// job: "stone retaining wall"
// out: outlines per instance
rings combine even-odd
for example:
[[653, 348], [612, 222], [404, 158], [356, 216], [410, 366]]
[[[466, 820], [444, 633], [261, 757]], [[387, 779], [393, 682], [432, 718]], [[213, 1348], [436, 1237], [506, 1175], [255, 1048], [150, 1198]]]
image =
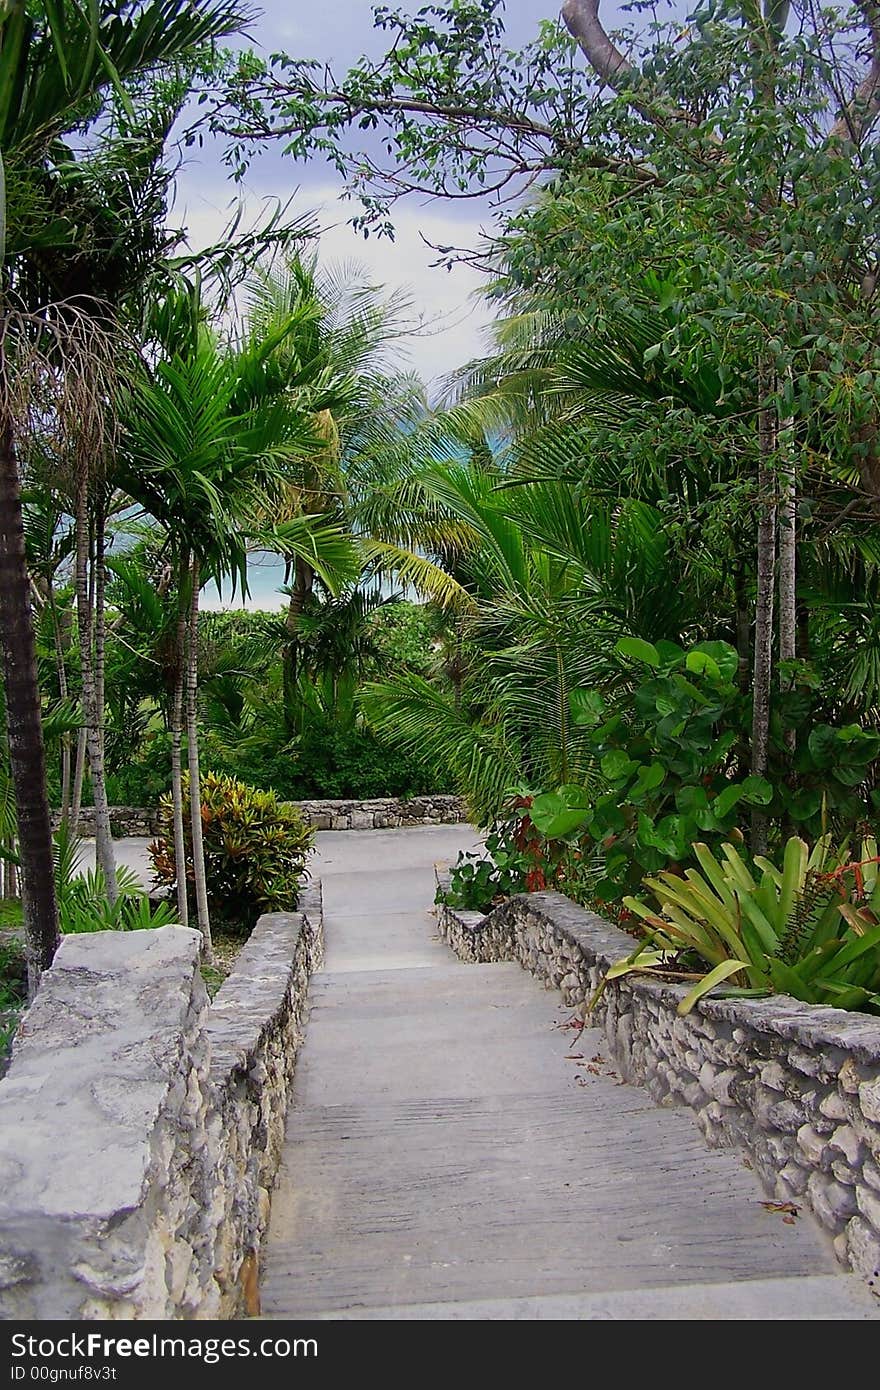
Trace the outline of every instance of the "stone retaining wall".
[[[687, 987], [633, 976], [610, 982], [589, 1020], [604, 1029], [610, 1051], [625, 1081], [646, 1086], [658, 1104], [684, 1103], [693, 1109], [708, 1144], [741, 1146], [771, 1195], [810, 1208], [832, 1238], [837, 1256], [880, 1288], [880, 1020], [868, 1015], [804, 1004], [784, 995], [766, 999], [704, 998], [687, 1017], [676, 1014]], [[587, 1004], [609, 965], [632, 953], [633, 939], [555, 892], [516, 897], [485, 916], [439, 908], [440, 931], [459, 956], [467, 961], [515, 960], [550, 987], [556, 987], [580, 1017], [587, 1018]]]
[[[120, 806], [110, 808], [111, 827], [113, 835], [118, 838], [133, 836], [152, 838], [158, 831], [158, 813], [157, 808]], [[78, 833], [84, 837], [93, 837], [95, 833], [94, 807], [86, 806], [81, 809], [78, 824]], [[52, 815], [53, 828], [57, 828], [60, 821], [60, 813], [56, 811]]]
[[[338, 799], [328, 800], [315, 799], [289, 803], [299, 809], [307, 823], [321, 830], [377, 829], [463, 823], [468, 819], [464, 801], [459, 797], [434, 794], [409, 798], [380, 798], [369, 800]], [[113, 807], [110, 812], [113, 834], [117, 837], [152, 837], [158, 832], [158, 814], [155, 809], [140, 807]], [[94, 836], [94, 810], [85, 806], [80, 813], [79, 833], [86, 837]]]
[[340, 830], [381, 829], [427, 825], [464, 823], [468, 819], [464, 801], [459, 797], [444, 795], [427, 795], [406, 799], [390, 798], [360, 801], [352, 800], [312, 800], [291, 803], [299, 809], [308, 823], [321, 830]]
[[19, 1028], [9, 1072], [0, 1085], [0, 1317], [23, 1319], [174, 1319], [227, 1317], [258, 1310], [258, 1261], [302, 1026], [309, 976], [322, 957], [322, 918], [319, 887], [302, 896], [298, 913], [263, 915], [211, 1006], [200, 974], [198, 934], [183, 928], [67, 936]]

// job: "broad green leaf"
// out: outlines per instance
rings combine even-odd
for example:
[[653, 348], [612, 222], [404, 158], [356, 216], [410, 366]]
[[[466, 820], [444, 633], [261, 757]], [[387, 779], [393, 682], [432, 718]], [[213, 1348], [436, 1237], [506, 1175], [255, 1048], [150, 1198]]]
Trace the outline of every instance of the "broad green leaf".
[[615, 650], [618, 654], [656, 670], [661, 664], [661, 659], [656, 647], [651, 643], [635, 637], [625, 637], [618, 640], [615, 646]]
[[677, 1011], [678, 1015], [685, 1015], [691, 1011], [696, 1003], [705, 995], [725, 980], [742, 970], [748, 970], [748, 962], [735, 959], [723, 961], [713, 969], [700, 981], [688, 993], [678, 1006]]
[[666, 773], [663, 765], [656, 761], [648, 765], [643, 765], [639, 768], [636, 785], [647, 791], [655, 790], [663, 783]]
[[660, 639], [654, 644], [664, 667], [673, 667], [682, 663], [685, 657], [684, 649], [677, 644], [666, 639]]
[[711, 803], [711, 808], [718, 818], [725, 818], [734, 808], [743, 796], [745, 790], [741, 784], [730, 784], [719, 793]]
[[625, 750], [610, 750], [602, 759], [600, 764], [603, 775], [610, 781], [618, 782], [630, 776], [638, 766], [628, 755]]
[[763, 805], [769, 805], [773, 798], [773, 787], [767, 779], [754, 775], [749, 775], [742, 781], [742, 799], [750, 804]]
[[721, 680], [721, 671], [715, 659], [704, 651], [693, 650], [687, 653], [686, 662], [686, 669], [694, 674], [707, 676], [713, 680]]
[[557, 793], [544, 793], [534, 799], [529, 812], [532, 822], [537, 830], [548, 839], [557, 839], [569, 834], [584, 825], [590, 817], [591, 811], [589, 806], [573, 806], [562, 796]]
[[736, 649], [729, 644], [722, 641], [707, 641], [698, 643], [691, 649], [691, 653], [699, 653], [711, 658], [718, 670], [721, 678], [726, 682], [732, 681], [737, 671], [739, 659]]

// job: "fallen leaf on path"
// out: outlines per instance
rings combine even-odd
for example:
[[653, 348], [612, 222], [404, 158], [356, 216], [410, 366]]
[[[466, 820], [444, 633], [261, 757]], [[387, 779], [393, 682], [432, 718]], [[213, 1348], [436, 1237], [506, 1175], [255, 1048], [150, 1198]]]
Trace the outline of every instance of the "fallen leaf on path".
[[785, 1224], [795, 1224], [795, 1219], [799, 1213], [799, 1208], [793, 1203], [789, 1201], [774, 1201], [770, 1200], [761, 1202], [761, 1206], [769, 1212], [782, 1214]]

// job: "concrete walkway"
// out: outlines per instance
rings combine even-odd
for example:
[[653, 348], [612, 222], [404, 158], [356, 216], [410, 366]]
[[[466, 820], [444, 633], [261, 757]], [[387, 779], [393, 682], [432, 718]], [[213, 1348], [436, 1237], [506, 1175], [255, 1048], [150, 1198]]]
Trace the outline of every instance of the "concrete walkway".
[[877, 1306], [860, 1281], [839, 1271], [825, 1239], [805, 1216], [790, 1225], [762, 1205], [763, 1192], [737, 1155], [707, 1150], [688, 1112], [656, 1108], [643, 1091], [620, 1084], [604, 1054], [598, 1032], [573, 1033], [558, 999], [513, 964], [464, 965], [439, 940], [430, 910], [434, 860], [451, 860], [470, 840], [466, 827], [320, 834], [318, 872], [325, 883], [326, 968], [313, 979], [307, 1038], [300, 1058], [282, 1166], [273, 1203], [262, 1290], [264, 1315], [271, 1318], [472, 1319], [855, 1319], [876, 1316]]

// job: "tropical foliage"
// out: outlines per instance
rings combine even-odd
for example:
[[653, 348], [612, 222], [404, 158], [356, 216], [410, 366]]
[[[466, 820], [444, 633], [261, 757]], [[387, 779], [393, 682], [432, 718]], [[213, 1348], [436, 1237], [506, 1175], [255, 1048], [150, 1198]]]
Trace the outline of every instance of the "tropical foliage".
[[[219, 918], [247, 936], [261, 913], [294, 911], [313, 835], [295, 808], [281, 804], [272, 792], [262, 792], [218, 774], [207, 774], [201, 781], [199, 816], [203, 829], [205, 859], [211, 911]], [[169, 795], [160, 802], [160, 831], [151, 849], [158, 884], [168, 886], [178, 881], [177, 858], [174, 841], [172, 800]], [[191, 897], [195, 897], [195, 873], [191, 829], [185, 840], [186, 885]], [[183, 788], [185, 812], [189, 810], [190, 783], [185, 776]]]
[[701, 996], [724, 980], [749, 993], [783, 992], [805, 1001], [880, 1012], [880, 891], [876, 840], [867, 836], [855, 858], [846, 849], [833, 855], [827, 835], [810, 851], [805, 841], [793, 836], [785, 845], [780, 867], [759, 855], [751, 870], [733, 847], [723, 844], [721, 861], [702, 843], [694, 847], [700, 870], [691, 869], [682, 877], [667, 871], [645, 881], [660, 907], [660, 916], [640, 899], [627, 898], [627, 905], [648, 927], [647, 939], [628, 960], [610, 968], [609, 980], [636, 970], [674, 978], [695, 958], [710, 970], [683, 1000], [678, 1012], [687, 1013]]
[[[217, 49], [248, 17], [233, 5], [167, 0], [54, 5], [9, 0], [0, 16], [0, 142], [6, 178], [0, 320], [0, 620], [8, 737], [0, 783], [0, 838], [6, 896], [24, 889], [31, 985], [53, 956], [66, 889], [54, 881], [48, 792], [72, 836], [84, 801], [94, 801], [99, 875], [73, 893], [94, 920], [122, 925], [131, 898], [115, 869], [109, 803], [166, 798], [156, 862], [180, 923], [197, 922], [210, 959], [212, 910], [249, 925], [256, 910], [294, 903], [309, 838], [274, 797], [461, 791], [488, 837], [485, 858], [459, 865], [449, 892], [473, 907], [515, 890], [556, 887], [650, 935], [628, 967], [710, 969], [705, 981], [874, 1008], [872, 871], [834, 846], [868, 843], [880, 804], [880, 519], [876, 226], [880, 45], [873, 7], [804, 11], [795, 27], [785, 6], [700, 5], [687, 30], [634, 8], [622, 40], [605, 33], [595, 4], [573, 0], [517, 55], [508, 47], [501, 0], [457, 0], [418, 11], [376, 10], [389, 51], [333, 79], [305, 57]], [[412, 310], [357, 269], [334, 270], [318, 257], [314, 221], [280, 210], [247, 235], [234, 223], [218, 244], [195, 256], [170, 229], [177, 120], [186, 110], [190, 142], [218, 132], [238, 174], [261, 142], [282, 136], [286, 155], [329, 158], [362, 200], [358, 229], [390, 233], [394, 200], [406, 190], [466, 198], [490, 188], [501, 198], [492, 232], [472, 254], [496, 314], [489, 351], [455, 372], [436, 406], [396, 353]], [[283, 571], [277, 612], [205, 615], [203, 596], [245, 599], [261, 559]], [[380, 129], [384, 157], [352, 144], [351, 131]]]

